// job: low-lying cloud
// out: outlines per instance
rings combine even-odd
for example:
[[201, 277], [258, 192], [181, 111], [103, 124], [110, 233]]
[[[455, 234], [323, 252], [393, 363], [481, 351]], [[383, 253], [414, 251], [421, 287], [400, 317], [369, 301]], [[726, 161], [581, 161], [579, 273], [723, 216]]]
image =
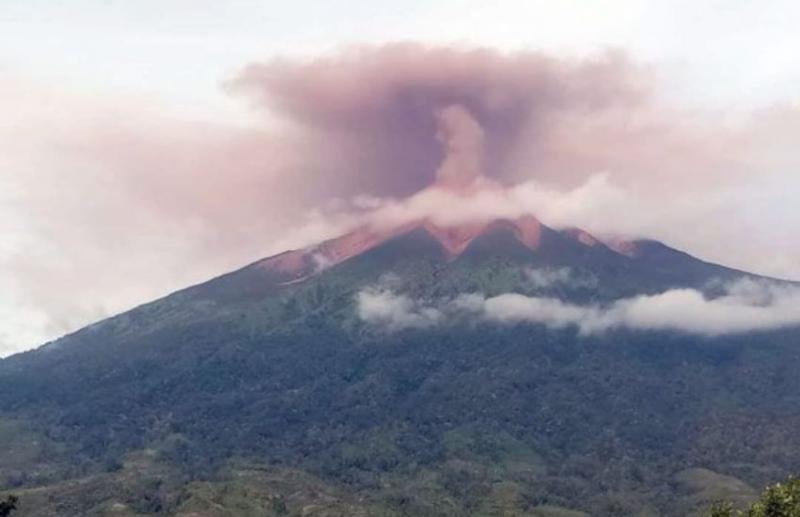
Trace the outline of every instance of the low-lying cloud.
[[555, 298], [509, 293], [489, 297], [479, 294], [465, 294], [435, 303], [421, 303], [406, 295], [383, 289], [376, 291], [368, 289], [358, 294], [356, 304], [359, 317], [366, 322], [393, 331], [409, 328], [424, 328], [461, 321], [466, 316], [500, 324], [531, 323], [556, 329], [574, 327], [581, 335], [588, 336], [619, 329], [638, 330], [675, 331], [707, 336], [717, 336], [769, 330], [800, 325], [800, 288], [761, 281], [744, 279], [724, 286], [717, 286], [721, 293], [713, 298], [695, 289], [674, 289], [653, 295], [644, 295], [621, 299], [607, 305], [577, 305]]
[[375, 287], [360, 291], [357, 295], [357, 306], [358, 316], [364, 321], [379, 324], [391, 331], [409, 328], [423, 328], [433, 326], [441, 321], [443, 314], [439, 309], [429, 306], [404, 294], [398, 294], [388, 289]]
[[565, 288], [578, 289], [589, 289], [597, 286], [597, 278], [590, 273], [581, 271], [576, 271], [568, 267], [545, 267], [543, 268], [525, 268], [523, 271], [524, 276], [528, 283], [535, 289]]
[[[504, 188], [491, 179], [479, 176], [468, 190], [456, 190], [435, 185], [405, 198], [385, 198], [361, 195], [314, 213], [301, 228], [305, 234], [323, 231], [333, 237], [363, 224], [369, 224], [379, 229], [392, 228], [411, 221], [428, 220], [445, 227], [480, 222], [499, 218], [514, 219], [527, 214], [533, 214], [544, 223], [554, 228], [581, 228], [598, 237], [658, 238], [680, 248], [692, 251], [700, 248], [703, 258], [715, 259], [714, 254], [726, 251], [711, 244], [721, 240], [736, 246], [741, 243], [744, 222], [738, 202], [743, 191], [689, 191], [679, 197], [652, 198], [632, 192], [615, 183], [612, 174], [598, 173], [587, 178], [585, 182], [568, 189], [554, 188], [535, 179]], [[725, 220], [725, 224], [716, 227], [698, 228], [696, 232], [685, 232], [686, 228], [705, 218]], [[740, 252], [760, 255], [760, 249], [749, 249], [746, 244]]]

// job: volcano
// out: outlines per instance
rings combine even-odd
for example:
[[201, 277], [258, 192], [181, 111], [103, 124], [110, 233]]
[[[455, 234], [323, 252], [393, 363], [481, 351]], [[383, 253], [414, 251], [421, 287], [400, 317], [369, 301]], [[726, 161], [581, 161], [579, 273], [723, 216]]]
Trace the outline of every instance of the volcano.
[[[539, 297], [577, 306], [604, 306], [620, 300], [678, 289], [704, 290], [710, 298], [724, 282], [765, 279], [703, 261], [653, 240], [605, 242], [579, 229], [554, 230], [531, 215], [445, 226], [423, 219], [383, 228], [366, 225], [333, 240], [273, 256], [98, 323], [39, 348], [0, 361], [0, 486], [21, 496], [23, 515], [576, 515], [693, 514], [715, 497], [747, 501], [752, 487], [783, 476], [800, 463], [798, 353], [794, 326], [713, 336], [672, 329], [614, 328], [587, 336], [570, 324], [553, 326], [534, 321], [497, 322], [472, 313], [451, 314], [435, 305], [467, 295]], [[407, 312], [404, 326], [364, 317], [364, 292], [385, 303], [379, 310]]]
[[[531, 214], [498, 207], [504, 216], [455, 212], [448, 206], [435, 206], [435, 213], [407, 212], [402, 219], [371, 218], [337, 238], [273, 256], [97, 323], [34, 350], [0, 360], [0, 500], [10, 491], [20, 497], [20, 516], [542, 516], [699, 515], [715, 499], [748, 502], [757, 487], [784, 477], [800, 466], [800, 354], [797, 349], [799, 286], [708, 263], [658, 241], [603, 239], [577, 228], [551, 228]], [[482, 130], [466, 110], [455, 105], [437, 113], [445, 155], [432, 192], [445, 192], [464, 206], [483, 193], [503, 190], [482, 176]]]

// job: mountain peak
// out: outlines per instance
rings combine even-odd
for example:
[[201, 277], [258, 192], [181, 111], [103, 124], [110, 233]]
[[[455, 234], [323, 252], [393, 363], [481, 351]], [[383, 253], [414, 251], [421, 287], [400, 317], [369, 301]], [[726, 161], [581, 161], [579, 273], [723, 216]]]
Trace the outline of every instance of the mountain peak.
[[636, 243], [622, 240], [602, 241], [584, 230], [577, 228], [571, 228], [557, 232], [544, 225], [532, 213], [515, 218], [499, 218], [467, 221], [456, 224], [443, 224], [430, 218], [420, 219], [392, 226], [365, 224], [343, 235], [306, 248], [289, 251], [264, 259], [256, 264], [271, 274], [277, 283], [285, 285], [300, 282], [323, 270], [358, 256], [396, 238], [416, 230], [422, 230], [435, 240], [441, 247], [443, 255], [447, 260], [455, 260], [479, 237], [500, 231], [508, 231], [520, 243], [531, 250], [538, 250], [542, 243], [543, 234], [548, 230], [587, 247], [604, 246], [617, 253], [633, 259], [636, 255]]
[[540, 243], [542, 230], [542, 225], [535, 217], [528, 215], [513, 220], [505, 219], [496, 219], [451, 226], [438, 225], [428, 219], [420, 225], [442, 245], [449, 259], [457, 258], [476, 238], [499, 229], [509, 229], [520, 242], [532, 249], [537, 249]]

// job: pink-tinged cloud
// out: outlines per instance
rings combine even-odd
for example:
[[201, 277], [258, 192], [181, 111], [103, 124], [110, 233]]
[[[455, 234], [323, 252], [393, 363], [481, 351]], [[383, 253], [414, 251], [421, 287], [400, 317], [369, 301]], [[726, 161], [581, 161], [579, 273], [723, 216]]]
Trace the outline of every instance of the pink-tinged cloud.
[[484, 131], [468, 110], [459, 105], [450, 105], [435, 112], [438, 127], [437, 140], [441, 143], [444, 156], [437, 170], [435, 183], [439, 186], [457, 188], [468, 187], [484, 175], [484, 144], [485, 136]]
[[406, 43], [375, 47], [358, 47], [333, 56], [307, 61], [278, 60], [249, 66], [230, 84], [231, 90], [247, 92], [265, 109], [291, 127], [319, 140], [331, 159], [331, 168], [340, 183], [358, 182], [370, 192], [386, 195], [406, 195], [431, 183], [444, 155], [437, 138], [437, 113], [457, 105], [482, 127], [487, 175], [497, 178], [508, 177], [517, 148], [531, 145], [520, 138], [548, 136], [550, 124], [564, 112], [582, 112], [588, 117], [617, 108], [635, 110], [648, 99], [648, 72], [630, 63], [622, 54], [609, 53], [592, 60], [578, 61], [562, 60], [531, 52], [503, 53], [486, 49], [468, 50]]

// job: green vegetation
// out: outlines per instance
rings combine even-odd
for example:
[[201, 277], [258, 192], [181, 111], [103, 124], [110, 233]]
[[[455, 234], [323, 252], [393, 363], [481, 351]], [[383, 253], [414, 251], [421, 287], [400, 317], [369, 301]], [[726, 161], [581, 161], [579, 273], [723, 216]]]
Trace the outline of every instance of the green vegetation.
[[504, 249], [499, 242], [449, 263], [418, 243], [395, 242], [291, 287], [277, 288], [254, 266], [144, 306], [71, 335], [43, 349], [0, 361], [0, 499], [12, 491], [22, 501], [14, 517], [58, 517], [66, 515], [355, 516], [556, 516], [701, 515], [716, 498], [747, 505], [756, 495], [752, 489], [786, 477], [800, 462], [800, 380], [796, 330], [714, 339], [669, 332], [617, 332], [586, 338], [569, 329], [551, 329], [530, 325], [496, 325], [459, 320], [443, 326], [390, 333], [359, 321], [352, 301], [360, 288], [386, 282], [420, 300], [454, 297], [461, 292], [539, 292], [524, 282], [524, 266], [562, 264], [597, 279], [595, 288], [558, 286], [545, 294], [591, 303], [673, 287], [678, 276], [698, 283], [730, 273], [711, 267], [670, 262], [655, 272], [602, 250], [560, 248], [550, 255]]
[[800, 478], [790, 478], [785, 482], [772, 485], [766, 488], [762, 495], [745, 510], [736, 510], [733, 502], [717, 502], [709, 512], [709, 517], [800, 517]]

